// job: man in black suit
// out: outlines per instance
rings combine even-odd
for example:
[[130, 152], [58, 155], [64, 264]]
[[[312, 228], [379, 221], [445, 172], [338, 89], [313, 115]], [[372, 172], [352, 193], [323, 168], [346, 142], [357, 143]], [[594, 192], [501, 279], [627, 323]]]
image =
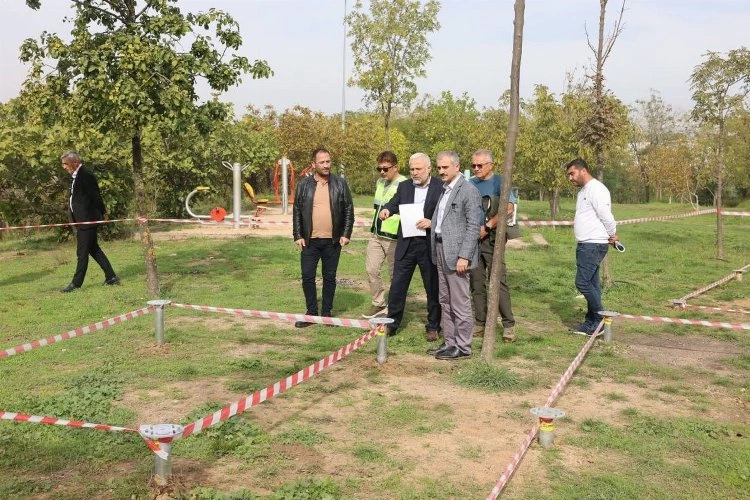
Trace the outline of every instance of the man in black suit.
[[435, 341], [439, 338], [441, 315], [441, 310], [438, 298], [438, 279], [437, 268], [431, 261], [430, 235], [431, 219], [442, 192], [442, 183], [440, 179], [431, 176], [431, 164], [429, 156], [423, 153], [414, 153], [409, 160], [409, 169], [412, 181], [404, 181], [399, 184], [396, 193], [382, 209], [379, 216], [383, 220], [395, 214], [399, 214], [399, 204], [423, 204], [423, 218], [416, 223], [417, 228], [426, 230], [426, 236], [417, 236], [405, 238], [402, 231], [403, 219], [398, 231], [394, 268], [389, 294], [388, 309], [388, 317], [395, 321], [387, 327], [388, 335], [395, 335], [403, 317], [407, 293], [415, 268], [419, 266], [427, 298], [428, 317], [425, 327], [427, 341]]
[[[65, 170], [72, 175], [72, 180], [68, 208], [73, 222], [101, 221], [106, 211], [95, 176], [82, 166], [81, 158], [79, 154], [73, 151], [68, 151], [61, 156], [62, 165]], [[81, 287], [87, 271], [89, 255], [91, 255], [103, 270], [105, 275], [104, 285], [113, 285], [121, 283], [109, 261], [97, 242], [97, 224], [76, 226], [77, 252], [77, 266], [71, 283], [64, 288], [62, 292], [71, 292]]]

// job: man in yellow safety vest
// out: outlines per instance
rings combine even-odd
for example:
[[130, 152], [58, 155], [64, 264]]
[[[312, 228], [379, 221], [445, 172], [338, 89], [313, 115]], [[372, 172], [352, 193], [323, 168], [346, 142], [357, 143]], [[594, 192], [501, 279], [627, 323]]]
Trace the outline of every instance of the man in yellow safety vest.
[[370, 308], [362, 317], [369, 318], [387, 315], [387, 302], [385, 296], [385, 289], [382, 277], [382, 270], [384, 262], [387, 258], [389, 279], [392, 278], [395, 255], [397, 235], [401, 218], [397, 215], [381, 221], [378, 215], [383, 206], [394, 196], [398, 184], [406, 178], [398, 172], [397, 156], [391, 151], [382, 151], [377, 158], [377, 168], [380, 177], [377, 181], [374, 199], [374, 211], [371, 228], [371, 235], [367, 246], [365, 263], [372, 299]]

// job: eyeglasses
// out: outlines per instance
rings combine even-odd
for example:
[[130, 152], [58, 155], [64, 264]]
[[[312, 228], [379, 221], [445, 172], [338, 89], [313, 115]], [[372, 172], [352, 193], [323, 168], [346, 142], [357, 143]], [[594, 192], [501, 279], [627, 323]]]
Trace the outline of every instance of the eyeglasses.
[[485, 163], [477, 164], [473, 164], [471, 165], [473, 169], [478, 169], [482, 168], [486, 165], [493, 163], [491, 162], [483, 162]]
[[376, 166], [376, 170], [380, 172], [386, 172], [392, 168], [394, 166], [390, 166], [382, 167], [378, 166], [377, 168]]

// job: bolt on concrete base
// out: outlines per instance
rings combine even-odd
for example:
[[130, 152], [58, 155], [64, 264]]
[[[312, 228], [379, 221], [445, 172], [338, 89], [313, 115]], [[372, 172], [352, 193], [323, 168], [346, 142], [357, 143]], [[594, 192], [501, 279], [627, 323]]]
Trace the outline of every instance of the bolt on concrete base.
[[[140, 425], [139, 430], [140, 434], [147, 438], [158, 442], [162, 450], [168, 457], [165, 459], [155, 454], [154, 482], [160, 486], [166, 486], [172, 473], [171, 454], [171, 438], [178, 436], [183, 432], [183, 426], [175, 424], [154, 424], [152, 425]], [[169, 442], [161, 441], [170, 438]]]
[[540, 445], [546, 448], [552, 446], [554, 443], [554, 420], [563, 417], [566, 413], [563, 411], [555, 408], [547, 407], [536, 407], [529, 410], [531, 413], [539, 418], [539, 426], [538, 441]]
[[386, 325], [394, 322], [394, 319], [385, 317], [377, 317], [369, 319], [369, 321], [371, 328], [376, 330], [376, 336], [378, 340], [377, 347], [377, 354], [376, 359], [379, 365], [383, 365], [387, 360], [388, 356], [387, 347]]
[[682, 310], [686, 309], [687, 305], [686, 301], [678, 299], [673, 299], [671, 302], [673, 306], [673, 308]]

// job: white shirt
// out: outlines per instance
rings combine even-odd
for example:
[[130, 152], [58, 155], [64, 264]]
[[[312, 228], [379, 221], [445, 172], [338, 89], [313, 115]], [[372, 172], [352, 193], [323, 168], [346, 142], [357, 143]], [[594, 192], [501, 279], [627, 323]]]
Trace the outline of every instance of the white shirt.
[[424, 204], [427, 194], [429, 187], [429, 181], [428, 184], [424, 186], [415, 185], [414, 200], [414, 204]]
[[435, 229], [435, 234], [440, 235], [441, 233], [441, 227], [444, 216], [445, 209], [452, 190], [455, 186], [458, 181], [459, 175], [457, 175], [451, 183], [447, 185], [444, 185], [444, 192], [441, 198], [438, 206], [437, 223]]
[[574, 223], [574, 233], [577, 241], [589, 243], [608, 243], [608, 239], [616, 234], [616, 223], [611, 210], [611, 202], [610, 193], [606, 186], [596, 179], [590, 179], [578, 193]]
[[78, 171], [82, 165], [82, 163], [81, 163], [72, 174], [71, 188], [70, 192], [69, 205], [71, 212], [73, 211], [72, 201], [75, 183], [75, 181]]

